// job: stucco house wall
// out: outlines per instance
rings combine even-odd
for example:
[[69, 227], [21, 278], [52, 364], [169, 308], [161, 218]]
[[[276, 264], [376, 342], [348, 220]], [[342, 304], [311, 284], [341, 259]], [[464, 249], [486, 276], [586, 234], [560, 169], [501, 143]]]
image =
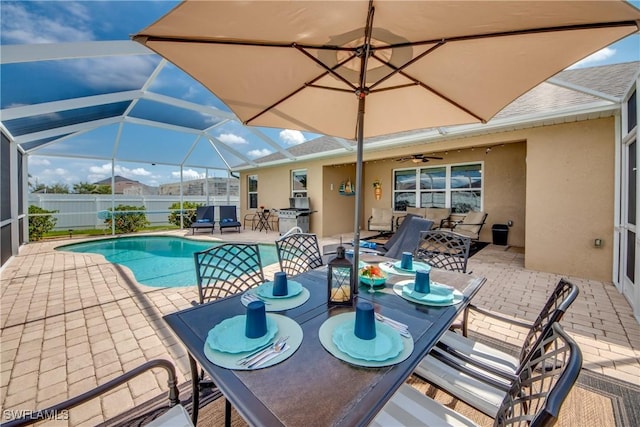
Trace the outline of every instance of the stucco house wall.
[[[483, 163], [483, 209], [489, 214], [479, 240], [492, 242], [491, 225], [513, 222], [508, 239], [509, 246], [525, 247], [525, 266], [532, 269], [599, 280], [611, 280], [613, 251], [611, 244], [613, 235], [615, 123], [612, 117], [463, 138], [450, 139], [405, 147], [366, 152], [363, 179], [363, 207], [361, 223], [364, 230], [372, 207], [392, 207], [393, 170], [421, 165], [395, 161], [399, 157], [416, 152], [440, 155], [444, 160], [432, 160], [425, 166], [479, 162]], [[243, 171], [241, 175], [242, 211], [246, 211], [246, 176], [253, 173], [259, 175], [259, 204], [271, 207], [286, 207], [290, 191], [290, 172], [294, 169], [308, 169], [308, 191], [312, 206], [317, 212], [312, 216], [311, 231], [323, 237], [341, 235], [349, 239], [353, 232], [355, 197], [341, 196], [338, 191], [341, 182], [349, 178], [355, 185], [355, 155], [344, 156]], [[382, 198], [375, 200], [372, 184], [376, 178], [382, 182]], [[593, 243], [596, 238], [604, 240], [604, 247], [596, 248]]]

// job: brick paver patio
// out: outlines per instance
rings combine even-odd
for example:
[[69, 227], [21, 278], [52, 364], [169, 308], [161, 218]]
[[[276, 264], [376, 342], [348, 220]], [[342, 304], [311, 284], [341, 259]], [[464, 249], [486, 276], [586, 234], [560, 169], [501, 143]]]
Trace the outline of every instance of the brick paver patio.
[[[138, 284], [128, 269], [106, 262], [103, 256], [56, 251], [55, 247], [70, 241], [58, 240], [26, 245], [1, 271], [0, 345], [1, 363], [0, 405], [3, 411], [3, 421], [9, 418], [13, 412], [45, 407], [86, 391], [151, 359], [167, 358], [177, 366], [180, 383], [189, 380], [190, 376], [186, 353], [164, 323], [161, 316], [189, 307], [197, 298], [196, 288], [154, 288]], [[582, 347], [585, 369], [633, 383], [640, 380], [640, 328], [628, 303], [612, 284], [571, 277], [567, 278], [579, 286], [580, 295], [563, 320], [564, 327]], [[531, 322], [561, 276], [524, 269], [521, 251], [490, 245], [470, 260], [469, 267], [473, 274], [486, 277], [488, 281], [474, 300], [477, 305]], [[166, 391], [166, 378], [163, 372], [148, 373], [108, 394], [104, 398], [80, 406], [70, 412], [68, 420], [49, 421], [47, 425], [89, 426], [100, 422]], [[471, 329], [520, 345], [525, 332], [480, 316], [474, 316]], [[272, 242], [279, 236], [274, 232], [260, 233], [246, 230], [241, 233], [195, 235], [199, 239]], [[276, 265], [265, 270], [268, 279], [278, 269]], [[167, 234], [189, 237], [190, 232], [179, 231]], [[324, 239], [323, 244], [337, 243], [337, 239]]]

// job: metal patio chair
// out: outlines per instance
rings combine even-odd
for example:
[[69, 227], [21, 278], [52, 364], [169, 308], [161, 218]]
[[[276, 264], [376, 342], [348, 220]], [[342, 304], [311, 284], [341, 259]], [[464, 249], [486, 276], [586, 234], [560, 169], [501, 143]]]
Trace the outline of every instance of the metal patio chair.
[[[551, 325], [560, 321], [579, 293], [578, 287], [563, 279], [558, 283], [534, 322], [530, 324], [475, 308], [476, 310], [510, 324], [529, 329], [528, 333], [517, 357], [454, 332], [447, 331], [434, 348], [419, 364], [413, 374], [437, 386], [490, 416], [494, 416], [505, 393], [530, 360], [539, 357], [539, 344], [550, 333]], [[467, 319], [465, 315], [465, 336]]]
[[[509, 388], [502, 393], [502, 398], [490, 415], [494, 420], [493, 426], [513, 426], [522, 425], [532, 427], [551, 427], [558, 417], [562, 405], [577, 379], [582, 365], [582, 355], [578, 346], [572, 338], [567, 335], [558, 323], [553, 323], [546, 337], [538, 342], [534, 352], [535, 356], [527, 361]], [[478, 426], [473, 421], [425, 395], [410, 385], [404, 384], [396, 392], [370, 425], [375, 427], [392, 425], [397, 426], [440, 426], [445, 425], [468, 426]]]
[[470, 238], [453, 232], [438, 229], [421, 232], [419, 242], [414, 252], [414, 257], [419, 260], [425, 262], [434, 267], [454, 271], [466, 273], [471, 240]]
[[275, 241], [281, 271], [285, 272], [289, 276], [294, 276], [321, 266], [324, 264], [318, 241], [316, 234], [308, 233], [291, 233], [283, 236]]
[[[226, 243], [198, 252], [194, 253], [199, 299], [200, 304], [246, 291], [246, 290], [260, 285], [265, 281], [258, 244], [254, 243]], [[204, 370], [200, 371], [199, 378], [192, 367], [192, 384], [194, 396], [198, 396], [201, 389], [216, 387], [213, 382], [204, 379]], [[225, 425], [230, 425], [231, 405], [227, 399], [225, 405]], [[194, 398], [194, 408], [198, 407], [199, 398]]]
[[258, 244], [252, 243], [225, 243], [194, 254], [200, 305], [201, 303], [239, 293], [259, 285], [265, 281]]
[[2, 427], [16, 427], [34, 424], [42, 421], [51, 420], [51, 417], [97, 398], [126, 383], [132, 379], [152, 369], [161, 368], [167, 372], [167, 381], [169, 389], [168, 396], [169, 400], [168, 404], [156, 404], [154, 400], [136, 407], [135, 415], [125, 419], [119, 416], [118, 425], [144, 425], [157, 427], [192, 426], [190, 415], [180, 403], [175, 366], [167, 360], [161, 359], [155, 359], [147, 362], [91, 390], [45, 409], [32, 411], [21, 417], [2, 423]]

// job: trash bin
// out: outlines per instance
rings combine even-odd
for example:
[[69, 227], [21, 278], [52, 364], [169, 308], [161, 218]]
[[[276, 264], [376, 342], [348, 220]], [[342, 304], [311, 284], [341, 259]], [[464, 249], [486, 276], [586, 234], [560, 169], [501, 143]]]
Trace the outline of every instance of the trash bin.
[[508, 237], [508, 226], [505, 224], [495, 224], [492, 226], [493, 244], [496, 245], [507, 245]]

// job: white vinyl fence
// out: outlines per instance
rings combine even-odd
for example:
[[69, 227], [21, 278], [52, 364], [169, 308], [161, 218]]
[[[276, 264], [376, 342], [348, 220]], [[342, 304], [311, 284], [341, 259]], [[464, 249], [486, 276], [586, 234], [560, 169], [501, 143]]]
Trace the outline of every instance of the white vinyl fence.
[[[144, 206], [147, 219], [152, 226], [169, 225], [168, 217], [170, 212], [169, 207], [174, 203], [180, 203], [180, 196], [162, 196], [114, 195], [112, 204], [112, 195], [59, 194], [33, 194], [28, 195], [28, 204], [37, 206], [43, 209], [59, 211], [53, 215], [57, 220], [54, 230], [65, 230], [98, 229], [106, 227], [102, 215], [98, 215], [102, 211], [107, 211], [119, 205], [134, 206]], [[222, 205], [235, 205], [239, 209], [239, 196], [228, 196], [209, 196], [208, 204], [216, 206], [215, 213], [216, 222], [220, 219], [218, 207]], [[183, 202], [192, 202], [205, 205], [207, 201], [207, 196], [183, 196]]]

